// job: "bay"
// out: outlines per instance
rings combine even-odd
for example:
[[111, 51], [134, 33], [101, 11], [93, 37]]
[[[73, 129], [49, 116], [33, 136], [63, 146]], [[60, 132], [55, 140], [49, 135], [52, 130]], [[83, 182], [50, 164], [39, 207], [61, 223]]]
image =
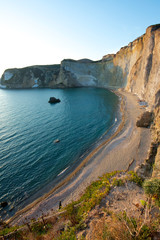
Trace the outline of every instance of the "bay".
[[[74, 164], [76, 164], [82, 155], [96, 143], [107, 130], [114, 124], [118, 109], [119, 98], [112, 92], [106, 89], [84, 88], [73, 88], [71, 89], [42, 89], [8, 90], [0, 90], [0, 202], [7, 201], [8, 205], [6, 209], [0, 208], [0, 214], [4, 219], [12, 215], [21, 208], [24, 207], [28, 199], [62, 174]], [[62, 101], [56, 104], [49, 104], [48, 101], [51, 96], [58, 98]], [[53, 143], [57, 139], [61, 140], [57, 143]]]

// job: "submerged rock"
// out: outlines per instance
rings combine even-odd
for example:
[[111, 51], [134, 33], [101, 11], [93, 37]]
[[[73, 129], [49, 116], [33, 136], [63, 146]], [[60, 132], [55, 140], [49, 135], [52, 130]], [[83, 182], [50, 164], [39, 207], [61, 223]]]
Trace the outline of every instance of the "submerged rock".
[[1, 207], [5, 208], [3, 207], [5, 207], [9, 204], [5, 201], [6, 202], [1, 202], [0, 206], [1, 204]]
[[136, 124], [137, 127], [146, 127], [144, 128], [150, 127], [151, 123], [153, 119], [153, 113], [148, 111], [147, 111], [143, 113], [137, 121]]
[[50, 97], [49, 101], [47, 102], [52, 103], [59, 103], [60, 101], [60, 99], [56, 99], [55, 97]]

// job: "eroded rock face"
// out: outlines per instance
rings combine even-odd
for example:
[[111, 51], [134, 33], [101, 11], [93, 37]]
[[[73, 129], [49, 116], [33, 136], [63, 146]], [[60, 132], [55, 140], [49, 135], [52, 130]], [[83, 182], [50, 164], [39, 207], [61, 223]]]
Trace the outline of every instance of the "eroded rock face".
[[87, 86], [96, 87], [103, 87], [116, 88], [124, 87], [123, 75], [122, 71], [118, 66], [114, 66], [113, 59], [114, 55], [106, 55], [108, 56], [99, 61], [88, 61], [88, 62], [81, 60], [77, 61], [71, 60], [63, 60], [61, 64], [60, 74], [59, 75], [58, 79], [62, 81], [66, 86], [73, 87], [89, 87]]
[[141, 99], [145, 99], [149, 104], [150, 109], [155, 107], [155, 99], [156, 93], [160, 88], [160, 54], [159, 56], [160, 48], [160, 25], [155, 25], [147, 28], [146, 33], [132, 43], [131, 54], [126, 54], [129, 56], [130, 62], [129, 72], [127, 80], [126, 90], [137, 94]]
[[51, 88], [56, 86], [57, 84], [58, 86], [57, 79], [60, 69], [60, 65], [49, 65], [47, 66], [34, 66], [18, 69], [10, 69], [6, 70], [2, 76], [1, 81], [1, 87], [4, 86], [7, 88], [42, 88], [49, 87]]

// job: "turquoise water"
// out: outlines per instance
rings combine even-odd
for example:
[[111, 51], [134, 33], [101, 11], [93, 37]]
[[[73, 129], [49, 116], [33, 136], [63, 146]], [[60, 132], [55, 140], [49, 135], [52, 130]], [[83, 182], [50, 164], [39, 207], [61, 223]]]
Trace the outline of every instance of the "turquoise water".
[[[118, 97], [113, 93], [105, 89], [83, 88], [78, 88], [74, 89], [45, 89], [23, 90], [0, 90], [0, 202], [7, 201], [9, 205], [4, 209], [0, 208], [0, 213], [3, 218], [13, 215], [16, 211], [23, 207], [26, 203], [35, 193], [40, 191], [43, 187], [57, 179], [59, 176], [63, 176], [63, 170], [67, 168], [67, 170], [80, 159], [80, 156], [96, 142], [103, 134], [114, 123], [119, 101]], [[51, 96], [61, 99], [61, 102], [54, 105], [49, 104], [48, 101]], [[60, 139], [59, 143], [54, 143], [54, 139]]]

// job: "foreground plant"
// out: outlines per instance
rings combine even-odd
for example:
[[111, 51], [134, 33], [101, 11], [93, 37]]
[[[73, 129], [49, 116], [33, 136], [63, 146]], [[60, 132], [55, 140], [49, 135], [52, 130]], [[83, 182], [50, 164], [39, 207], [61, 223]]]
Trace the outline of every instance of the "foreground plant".
[[[84, 193], [78, 201], [72, 202], [59, 211], [59, 215], [55, 216], [55, 221], [47, 220], [42, 216], [42, 221], [33, 221], [27, 224], [28, 236], [24, 229], [20, 234], [20, 238], [18, 238], [18, 234], [14, 235], [17, 239], [40, 239], [73, 240], [77, 239], [78, 234], [85, 231], [89, 225], [88, 220], [92, 214], [92, 208], [94, 213], [97, 209], [95, 207], [101, 203], [102, 199], [108, 195], [111, 189], [115, 190], [119, 187], [126, 188], [129, 182], [133, 182], [140, 186], [143, 184], [145, 191], [149, 196], [148, 200], [141, 200], [140, 203], [143, 209], [139, 214], [140, 214], [138, 218], [129, 215], [126, 208], [119, 214], [112, 213], [108, 207], [104, 210], [97, 208], [101, 211], [107, 213], [100, 220], [95, 227], [93, 239], [111, 240], [115, 239], [119, 240], [123, 239], [124, 240], [137, 239], [135, 240], [151, 239], [158, 230], [160, 223], [160, 219], [158, 216], [156, 220], [151, 216], [153, 197], [159, 199], [159, 181], [145, 182], [143, 183], [142, 179], [138, 177], [136, 173], [132, 172], [117, 171], [105, 174], [86, 188]], [[55, 224], [60, 226], [58, 230], [54, 230]], [[84, 235], [79, 239], [85, 239]]]
[[160, 179], [158, 179], [154, 178], [154, 179], [145, 180], [143, 186], [145, 193], [155, 201], [156, 205], [158, 205], [160, 208]]
[[119, 214], [118, 215], [114, 214], [109, 218], [107, 220], [104, 229], [104, 236], [106, 236], [102, 239], [111, 240], [115, 239], [118, 240], [122, 240], [120, 239], [127, 240], [149, 240], [153, 239], [154, 235], [156, 234], [159, 227], [160, 221], [147, 222], [144, 223], [144, 219], [143, 218], [139, 219], [130, 216], [125, 212], [123, 212]]

